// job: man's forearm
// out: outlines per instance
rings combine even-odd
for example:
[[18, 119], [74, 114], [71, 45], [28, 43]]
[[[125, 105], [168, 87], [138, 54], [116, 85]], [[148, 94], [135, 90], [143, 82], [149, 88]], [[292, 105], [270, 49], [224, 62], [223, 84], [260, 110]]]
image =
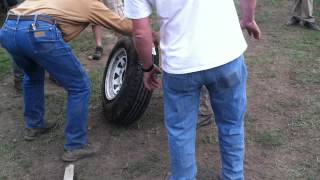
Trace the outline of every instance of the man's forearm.
[[240, 4], [241, 12], [242, 17], [241, 17], [243, 21], [248, 22], [252, 22], [254, 19], [256, 4], [256, 0], [240, 0]]
[[148, 18], [144, 18], [144, 19], [137, 20], [133, 20], [133, 22], [134, 36], [137, 50], [139, 57], [144, 69], [146, 69], [152, 66], [153, 62], [152, 61], [152, 46], [153, 42], [152, 37], [152, 32]]

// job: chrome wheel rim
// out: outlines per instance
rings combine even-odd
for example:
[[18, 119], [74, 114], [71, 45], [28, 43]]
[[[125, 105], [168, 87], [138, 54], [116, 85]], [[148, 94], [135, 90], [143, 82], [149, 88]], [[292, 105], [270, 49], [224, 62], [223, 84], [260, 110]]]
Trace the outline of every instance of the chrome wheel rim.
[[121, 48], [115, 52], [113, 56], [110, 60], [111, 61], [107, 70], [105, 81], [105, 97], [109, 100], [113, 100], [117, 96], [121, 89], [122, 85], [123, 84], [126, 71], [127, 63], [127, 54], [125, 48]]

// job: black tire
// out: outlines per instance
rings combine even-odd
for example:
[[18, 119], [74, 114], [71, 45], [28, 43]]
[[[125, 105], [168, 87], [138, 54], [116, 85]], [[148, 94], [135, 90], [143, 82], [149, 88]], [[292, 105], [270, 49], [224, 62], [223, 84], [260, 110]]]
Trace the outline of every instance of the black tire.
[[[127, 126], [133, 123], [139, 119], [146, 109], [150, 101], [153, 92], [147, 90], [144, 86], [143, 79], [143, 73], [140, 66], [138, 62], [138, 57], [132, 39], [127, 37], [122, 37], [116, 44], [112, 50], [109, 57], [104, 71], [101, 91], [102, 97], [103, 112], [107, 120], [119, 125]], [[119, 79], [120, 77], [122, 81]]]

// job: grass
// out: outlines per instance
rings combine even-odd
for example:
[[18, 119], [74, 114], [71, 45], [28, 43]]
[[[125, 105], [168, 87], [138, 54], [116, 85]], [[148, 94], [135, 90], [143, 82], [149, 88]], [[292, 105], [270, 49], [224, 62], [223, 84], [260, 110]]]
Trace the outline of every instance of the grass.
[[16, 153], [15, 155], [16, 149], [16, 148], [15, 144], [9, 143], [11, 144], [1, 144], [0, 147], [0, 155], [1, 159], [12, 160], [14, 160], [16, 157]]
[[[265, 50], [259, 54], [248, 54], [247, 59], [249, 69], [250, 79], [255, 79], [261, 82], [267, 81], [265, 85], [268, 86], [268, 82], [279, 81], [281, 76], [289, 75], [289, 81], [277, 85], [288, 89], [292, 89], [298, 94], [292, 95], [274, 91], [270, 89], [268, 94], [271, 100], [262, 105], [265, 113], [267, 111], [271, 118], [264, 117], [252, 119], [252, 117], [247, 117], [247, 145], [259, 145], [271, 155], [277, 157], [276, 153], [293, 151], [297, 152], [296, 157], [288, 157], [286, 164], [286, 172], [279, 177], [283, 178], [270, 178], [273, 179], [305, 179], [314, 180], [319, 178], [320, 170], [319, 153], [319, 134], [320, 126], [319, 122], [320, 116], [320, 101], [319, 97], [320, 73], [320, 36], [318, 32], [310, 31], [302, 28], [280, 27], [278, 23], [270, 25], [270, 17], [267, 11], [267, 15], [257, 17], [261, 24], [262, 30], [267, 32], [269, 46], [265, 46]], [[261, 177], [268, 179], [280, 171], [275, 168], [274, 173], [270, 172], [261, 173]], [[266, 119], [270, 120], [270, 124], [280, 124], [277, 128], [268, 129]], [[249, 101], [255, 89], [249, 89], [248, 93], [249, 97]], [[315, 2], [315, 7], [320, 7], [320, 0]], [[277, 71], [273, 71], [272, 67], [282, 67]], [[266, 125], [262, 129], [259, 123]], [[318, 8], [314, 11], [320, 12]], [[277, 121], [281, 121], [283, 125]], [[288, 122], [287, 126], [284, 122]], [[285, 84], [289, 82], [289, 85]], [[252, 116], [249, 111], [249, 115]]]
[[309, 107], [308, 109], [303, 112], [297, 113], [295, 117], [294, 116], [289, 126], [294, 130], [303, 130], [303, 132], [306, 132], [306, 130], [320, 130], [320, 123], [319, 119], [320, 117], [320, 113], [319, 111], [320, 107], [319, 103], [320, 97], [314, 96], [311, 98], [313, 99], [308, 102], [308, 100], [307, 99], [304, 103], [305, 106]]
[[284, 139], [282, 134], [278, 131], [273, 130], [271, 131], [266, 131], [258, 135], [257, 139], [256, 137], [256, 142], [263, 146], [263, 147], [268, 148], [272, 148], [280, 146], [284, 143]]
[[63, 137], [63, 128], [65, 123], [66, 117], [66, 110], [67, 94], [63, 91], [61, 90], [56, 93], [52, 93], [48, 94], [45, 95], [45, 108], [46, 110], [45, 115], [45, 119], [50, 122], [57, 122], [57, 130], [50, 132], [48, 138], [44, 140], [44, 142], [42, 143], [49, 144], [55, 139], [58, 137], [61, 138]]
[[2, 48], [0, 48], [0, 80], [3, 80], [11, 71], [12, 70], [10, 57], [8, 53]]
[[92, 33], [85, 33], [83, 32], [73, 40], [70, 43], [71, 46], [73, 51], [74, 51], [76, 55], [78, 55], [89, 50], [89, 49], [93, 49], [95, 47], [94, 38]]
[[99, 105], [101, 104], [101, 86], [103, 71], [103, 69], [99, 69], [95, 71], [91, 71], [89, 74], [89, 76], [91, 80], [91, 86], [92, 92], [90, 104]]
[[296, 83], [303, 85], [319, 85], [320, 83], [320, 56], [316, 56], [308, 54], [305, 51], [306, 57], [305, 55], [303, 59], [298, 53], [295, 58], [294, 56], [294, 61], [296, 61], [296, 63], [291, 65], [291, 69], [290, 74], [291, 79], [296, 81]]
[[17, 165], [15, 161], [17, 160], [17, 152], [16, 145], [12, 143], [0, 143], [0, 155], [1, 163], [4, 162], [11, 162], [9, 163], [4, 164], [6, 165], [1, 165], [1, 167], [5, 166], [7, 168], [0, 168], [0, 180], [2, 180], [10, 179], [6, 177], [9, 175], [6, 169], [9, 167], [13, 167], [16, 165]]

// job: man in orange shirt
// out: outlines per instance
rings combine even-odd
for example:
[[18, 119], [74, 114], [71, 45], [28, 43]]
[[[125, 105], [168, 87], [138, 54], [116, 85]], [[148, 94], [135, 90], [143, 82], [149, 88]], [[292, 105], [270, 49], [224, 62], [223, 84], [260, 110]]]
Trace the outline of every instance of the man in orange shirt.
[[9, 11], [7, 18], [0, 32], [0, 41], [2, 45], [11, 55], [19, 67], [22, 68], [25, 74], [23, 85], [24, 99], [24, 116], [26, 129], [25, 140], [33, 140], [40, 135], [48, 131], [54, 125], [44, 122], [44, 72], [46, 71], [68, 92], [67, 113], [67, 121], [65, 127], [65, 136], [66, 142], [64, 146], [64, 153], [62, 157], [63, 161], [74, 161], [92, 154], [98, 149], [93, 146], [89, 146], [87, 142], [87, 123], [88, 105], [90, 94], [90, 81], [86, 72], [72, 51], [70, 46], [66, 43], [74, 38], [91, 23], [110, 28], [124, 35], [131, 35], [132, 27], [131, 21], [120, 17], [109, 9], [99, 0], [27, 0], [17, 7]]

